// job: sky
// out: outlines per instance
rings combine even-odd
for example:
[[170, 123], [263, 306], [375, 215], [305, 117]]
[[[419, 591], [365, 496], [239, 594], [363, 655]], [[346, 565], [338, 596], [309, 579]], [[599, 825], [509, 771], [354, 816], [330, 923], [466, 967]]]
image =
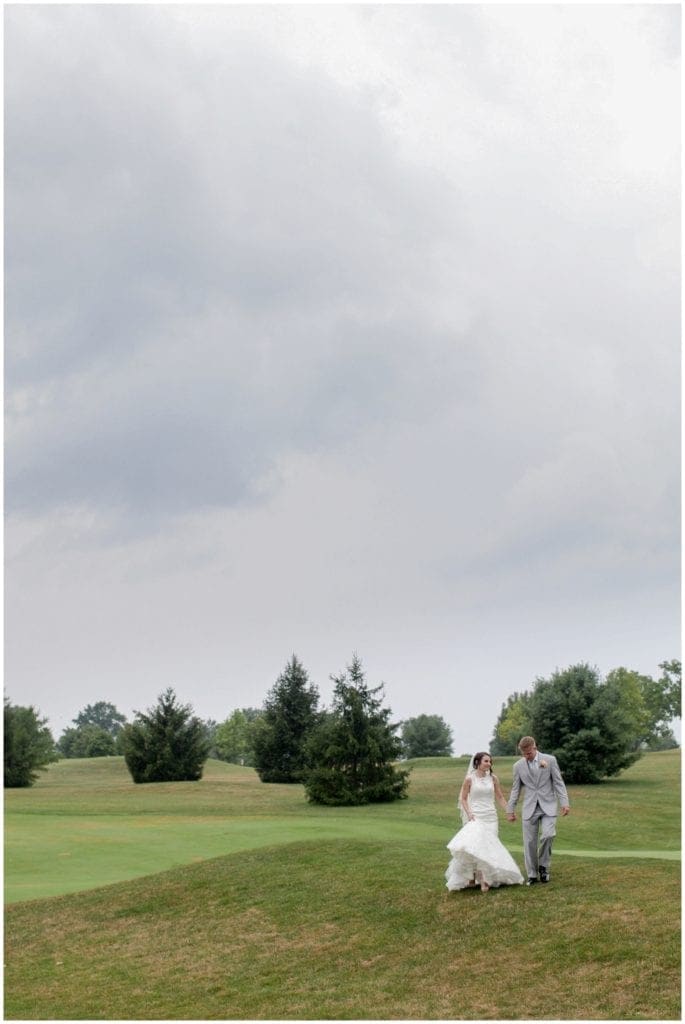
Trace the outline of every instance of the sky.
[[5, 7], [5, 690], [14, 703], [31, 704], [46, 717], [56, 739], [85, 705], [109, 700], [127, 717], [149, 708], [169, 685], [201, 717], [223, 721], [236, 707], [259, 707], [294, 652], [329, 705], [333, 683], [356, 653], [397, 721], [423, 714], [440, 714], [453, 730], [455, 755], [486, 748], [506, 698], [579, 661], [606, 673], [621, 665], [657, 677], [660, 662], [680, 656], [680, 11], [675, 5], [83, 5]]

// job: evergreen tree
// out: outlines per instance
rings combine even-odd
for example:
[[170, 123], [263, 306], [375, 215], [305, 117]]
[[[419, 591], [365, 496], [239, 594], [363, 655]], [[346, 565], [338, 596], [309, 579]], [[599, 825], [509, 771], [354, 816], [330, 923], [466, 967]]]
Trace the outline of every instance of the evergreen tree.
[[30, 787], [36, 781], [38, 771], [45, 769], [49, 763], [56, 761], [58, 757], [52, 735], [46, 724], [47, 720], [39, 718], [34, 708], [14, 705], [5, 697], [4, 710], [4, 788]]
[[145, 713], [137, 712], [135, 721], [125, 727], [122, 739], [125, 761], [135, 783], [174, 781], [195, 781], [200, 779], [209, 750], [205, 727], [201, 720], [193, 715], [190, 705], [180, 705], [172, 688], [168, 688], [158, 699], [157, 705]]
[[304, 783], [309, 801], [329, 805], [356, 805], [374, 802], [387, 802], [406, 797], [409, 771], [395, 768], [392, 762], [401, 754], [402, 744], [389, 721], [390, 710], [382, 707], [382, 686], [370, 689], [365, 681], [361, 662], [355, 653], [347, 672], [338, 677], [332, 677], [335, 684], [332, 709], [313, 732], [307, 746], [311, 766]]
[[408, 758], [416, 758], [450, 756], [452, 752], [452, 730], [440, 715], [434, 715], [422, 714], [406, 720], [402, 724], [402, 744], [404, 756]]
[[309, 684], [307, 672], [294, 654], [268, 694], [263, 707], [263, 712], [255, 722], [252, 738], [254, 753], [254, 764], [261, 780], [270, 783], [297, 783], [303, 781], [306, 767], [305, 744], [308, 736], [318, 719], [318, 692], [315, 686]]

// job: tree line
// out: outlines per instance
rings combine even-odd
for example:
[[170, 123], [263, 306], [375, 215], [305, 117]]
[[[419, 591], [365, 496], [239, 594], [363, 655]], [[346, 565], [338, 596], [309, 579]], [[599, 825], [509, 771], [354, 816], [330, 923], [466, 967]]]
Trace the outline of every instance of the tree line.
[[[330, 709], [319, 707], [319, 692], [294, 654], [267, 695], [262, 708], [238, 708], [222, 723], [197, 718], [190, 705], [181, 704], [171, 687], [161, 694], [156, 705], [128, 722], [112, 703], [101, 701], [82, 709], [55, 745], [45, 720], [34, 709], [15, 706], [5, 699], [5, 787], [32, 785], [38, 771], [60, 757], [89, 757], [123, 755], [134, 782], [194, 780], [200, 778], [208, 756], [256, 768], [262, 782], [302, 783], [309, 800], [324, 804], [354, 804], [392, 800], [406, 797], [409, 772], [400, 764], [404, 759], [452, 755], [452, 733], [440, 715], [424, 714], [392, 724], [389, 709], [383, 706], [383, 686], [368, 687], [360, 658], [355, 654], [343, 674], [330, 677], [335, 685]], [[520, 735], [533, 734], [541, 747], [556, 755], [568, 782], [598, 782], [627, 768], [644, 751], [678, 746], [668, 722], [681, 714], [681, 663], [674, 660], [661, 663], [662, 675], [656, 680], [627, 669], [615, 669], [603, 680], [597, 670], [583, 663], [535, 681], [531, 691], [513, 693], [503, 705], [496, 723], [490, 750], [495, 755], [514, 755]]]
[[[197, 718], [190, 705], [181, 704], [170, 687], [147, 712], [137, 712], [133, 722], [127, 722], [111, 703], [102, 701], [84, 708], [54, 745], [46, 724], [32, 708], [20, 709], [5, 701], [5, 786], [31, 786], [39, 770], [60, 757], [89, 757], [122, 754], [135, 783], [198, 780], [209, 755], [255, 767], [263, 782], [303, 783], [307, 797], [313, 802], [338, 805], [388, 801], [406, 797], [409, 772], [396, 763], [405, 756], [450, 755], [452, 732], [439, 716], [424, 716], [402, 723], [390, 722], [391, 710], [383, 705], [383, 686], [369, 687], [360, 658], [355, 654], [345, 672], [332, 679], [335, 685], [330, 709], [319, 707], [319, 692], [294, 654], [259, 708], [236, 709], [222, 724]], [[18, 730], [25, 717], [31, 722], [32, 730]], [[396, 734], [400, 724], [404, 725], [406, 741]], [[17, 757], [19, 747], [29, 756]]]
[[556, 756], [568, 783], [594, 783], [615, 775], [635, 762], [644, 750], [660, 750], [678, 747], [669, 722], [681, 714], [681, 661], [673, 660], [660, 663], [661, 676], [656, 679], [625, 668], [612, 669], [603, 680], [597, 668], [582, 663], [554, 672], [549, 679], [537, 678], [531, 690], [512, 694], [502, 707], [494, 729], [490, 750], [493, 755], [514, 755], [521, 735], [534, 735], [539, 748]]

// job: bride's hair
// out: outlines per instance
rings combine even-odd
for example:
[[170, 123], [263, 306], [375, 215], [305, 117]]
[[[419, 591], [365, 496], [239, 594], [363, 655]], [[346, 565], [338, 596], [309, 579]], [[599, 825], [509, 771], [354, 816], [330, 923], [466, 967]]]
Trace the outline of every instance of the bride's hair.
[[[473, 766], [476, 770], [479, 766], [483, 757], [486, 756], [490, 756], [488, 751], [477, 752], [473, 757]], [[492, 774], [493, 763], [491, 758], [490, 773]]]

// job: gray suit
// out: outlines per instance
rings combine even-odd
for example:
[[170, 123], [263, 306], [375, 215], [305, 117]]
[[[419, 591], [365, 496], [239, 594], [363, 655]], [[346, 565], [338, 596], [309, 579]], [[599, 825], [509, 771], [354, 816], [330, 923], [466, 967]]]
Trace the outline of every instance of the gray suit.
[[539, 869], [549, 872], [553, 840], [556, 834], [557, 800], [563, 806], [570, 806], [565, 785], [555, 756], [537, 752], [537, 766], [523, 758], [513, 765], [513, 784], [506, 812], [513, 814], [522, 789], [524, 798], [522, 814], [524, 854], [528, 877], [537, 879]]

